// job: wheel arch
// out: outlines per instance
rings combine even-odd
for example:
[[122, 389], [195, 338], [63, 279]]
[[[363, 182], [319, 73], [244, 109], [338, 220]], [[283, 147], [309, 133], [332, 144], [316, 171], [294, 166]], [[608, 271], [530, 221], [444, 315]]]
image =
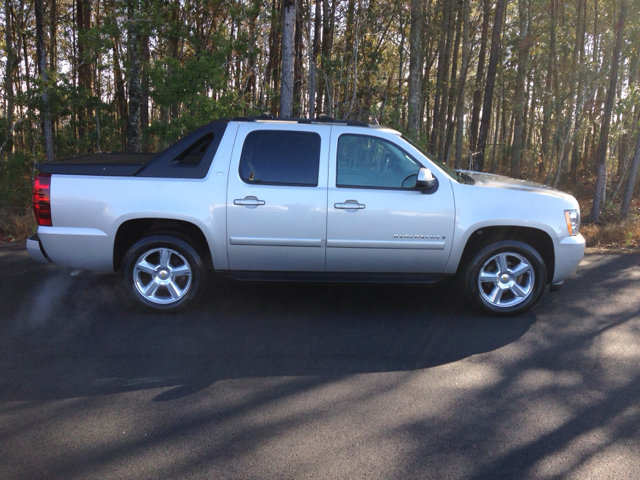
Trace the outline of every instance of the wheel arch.
[[543, 230], [531, 227], [513, 226], [490, 226], [476, 229], [468, 238], [460, 261], [457, 268], [457, 272], [463, 271], [474, 256], [483, 248], [492, 243], [503, 240], [515, 240], [528, 244], [537, 251], [544, 260], [547, 271], [547, 277], [546, 282], [550, 283], [554, 277], [555, 263], [555, 253], [553, 241], [549, 234]]
[[209, 245], [202, 229], [193, 223], [184, 220], [160, 218], [138, 218], [125, 221], [118, 228], [115, 236], [113, 252], [113, 265], [114, 271], [119, 271], [122, 267], [126, 254], [133, 245], [144, 237], [162, 234], [176, 237], [190, 244], [202, 258], [208, 268], [213, 268]]

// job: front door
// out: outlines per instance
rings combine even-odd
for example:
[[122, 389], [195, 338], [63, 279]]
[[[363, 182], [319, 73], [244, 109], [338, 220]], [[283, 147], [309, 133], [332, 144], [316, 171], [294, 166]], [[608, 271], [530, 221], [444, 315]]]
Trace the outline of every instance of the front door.
[[269, 123], [256, 122], [240, 124], [230, 166], [227, 198], [227, 222], [229, 266], [231, 270], [256, 271], [323, 271], [325, 262], [327, 180], [330, 127], [297, 125], [294, 130], [286, 123]]
[[[449, 179], [430, 164], [424, 165], [406, 151], [395, 135], [389, 134], [387, 139], [362, 134], [362, 128], [334, 127], [330, 156], [335, 160], [329, 173], [326, 270], [336, 272], [426, 273], [441, 273], [447, 263], [452, 244], [455, 212], [453, 195]], [[422, 166], [430, 167], [438, 182], [438, 189], [429, 194], [424, 194], [415, 188], [416, 176]]]

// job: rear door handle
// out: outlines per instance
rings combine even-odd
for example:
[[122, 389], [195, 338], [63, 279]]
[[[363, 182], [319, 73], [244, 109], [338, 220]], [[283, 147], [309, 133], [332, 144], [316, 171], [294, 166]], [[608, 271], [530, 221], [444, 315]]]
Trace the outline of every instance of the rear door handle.
[[265, 205], [265, 201], [253, 196], [248, 196], [243, 199], [236, 199], [233, 201], [234, 205], [249, 206], [254, 206], [254, 207], [258, 206]]
[[346, 202], [342, 203], [335, 203], [334, 206], [337, 209], [344, 209], [348, 210], [363, 209], [367, 207], [365, 206], [367, 205], [358, 203], [356, 200], [347, 200]]

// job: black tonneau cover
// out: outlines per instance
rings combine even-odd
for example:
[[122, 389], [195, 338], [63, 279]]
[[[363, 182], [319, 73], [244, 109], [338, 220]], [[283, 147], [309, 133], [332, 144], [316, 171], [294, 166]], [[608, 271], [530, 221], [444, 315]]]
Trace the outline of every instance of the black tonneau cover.
[[44, 173], [61, 174], [84, 175], [121, 176], [133, 176], [145, 166], [157, 153], [91, 153], [37, 164], [36, 166], [40, 172]]

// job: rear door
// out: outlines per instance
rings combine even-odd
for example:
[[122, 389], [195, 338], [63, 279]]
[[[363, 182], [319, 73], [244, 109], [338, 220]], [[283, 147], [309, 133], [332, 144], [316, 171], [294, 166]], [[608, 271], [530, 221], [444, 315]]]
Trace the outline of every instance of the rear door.
[[330, 132], [330, 126], [293, 125], [289, 123], [253, 122], [240, 124], [230, 166], [227, 199], [227, 223], [229, 268], [233, 270], [252, 271], [324, 271], [325, 257], [328, 156]]

